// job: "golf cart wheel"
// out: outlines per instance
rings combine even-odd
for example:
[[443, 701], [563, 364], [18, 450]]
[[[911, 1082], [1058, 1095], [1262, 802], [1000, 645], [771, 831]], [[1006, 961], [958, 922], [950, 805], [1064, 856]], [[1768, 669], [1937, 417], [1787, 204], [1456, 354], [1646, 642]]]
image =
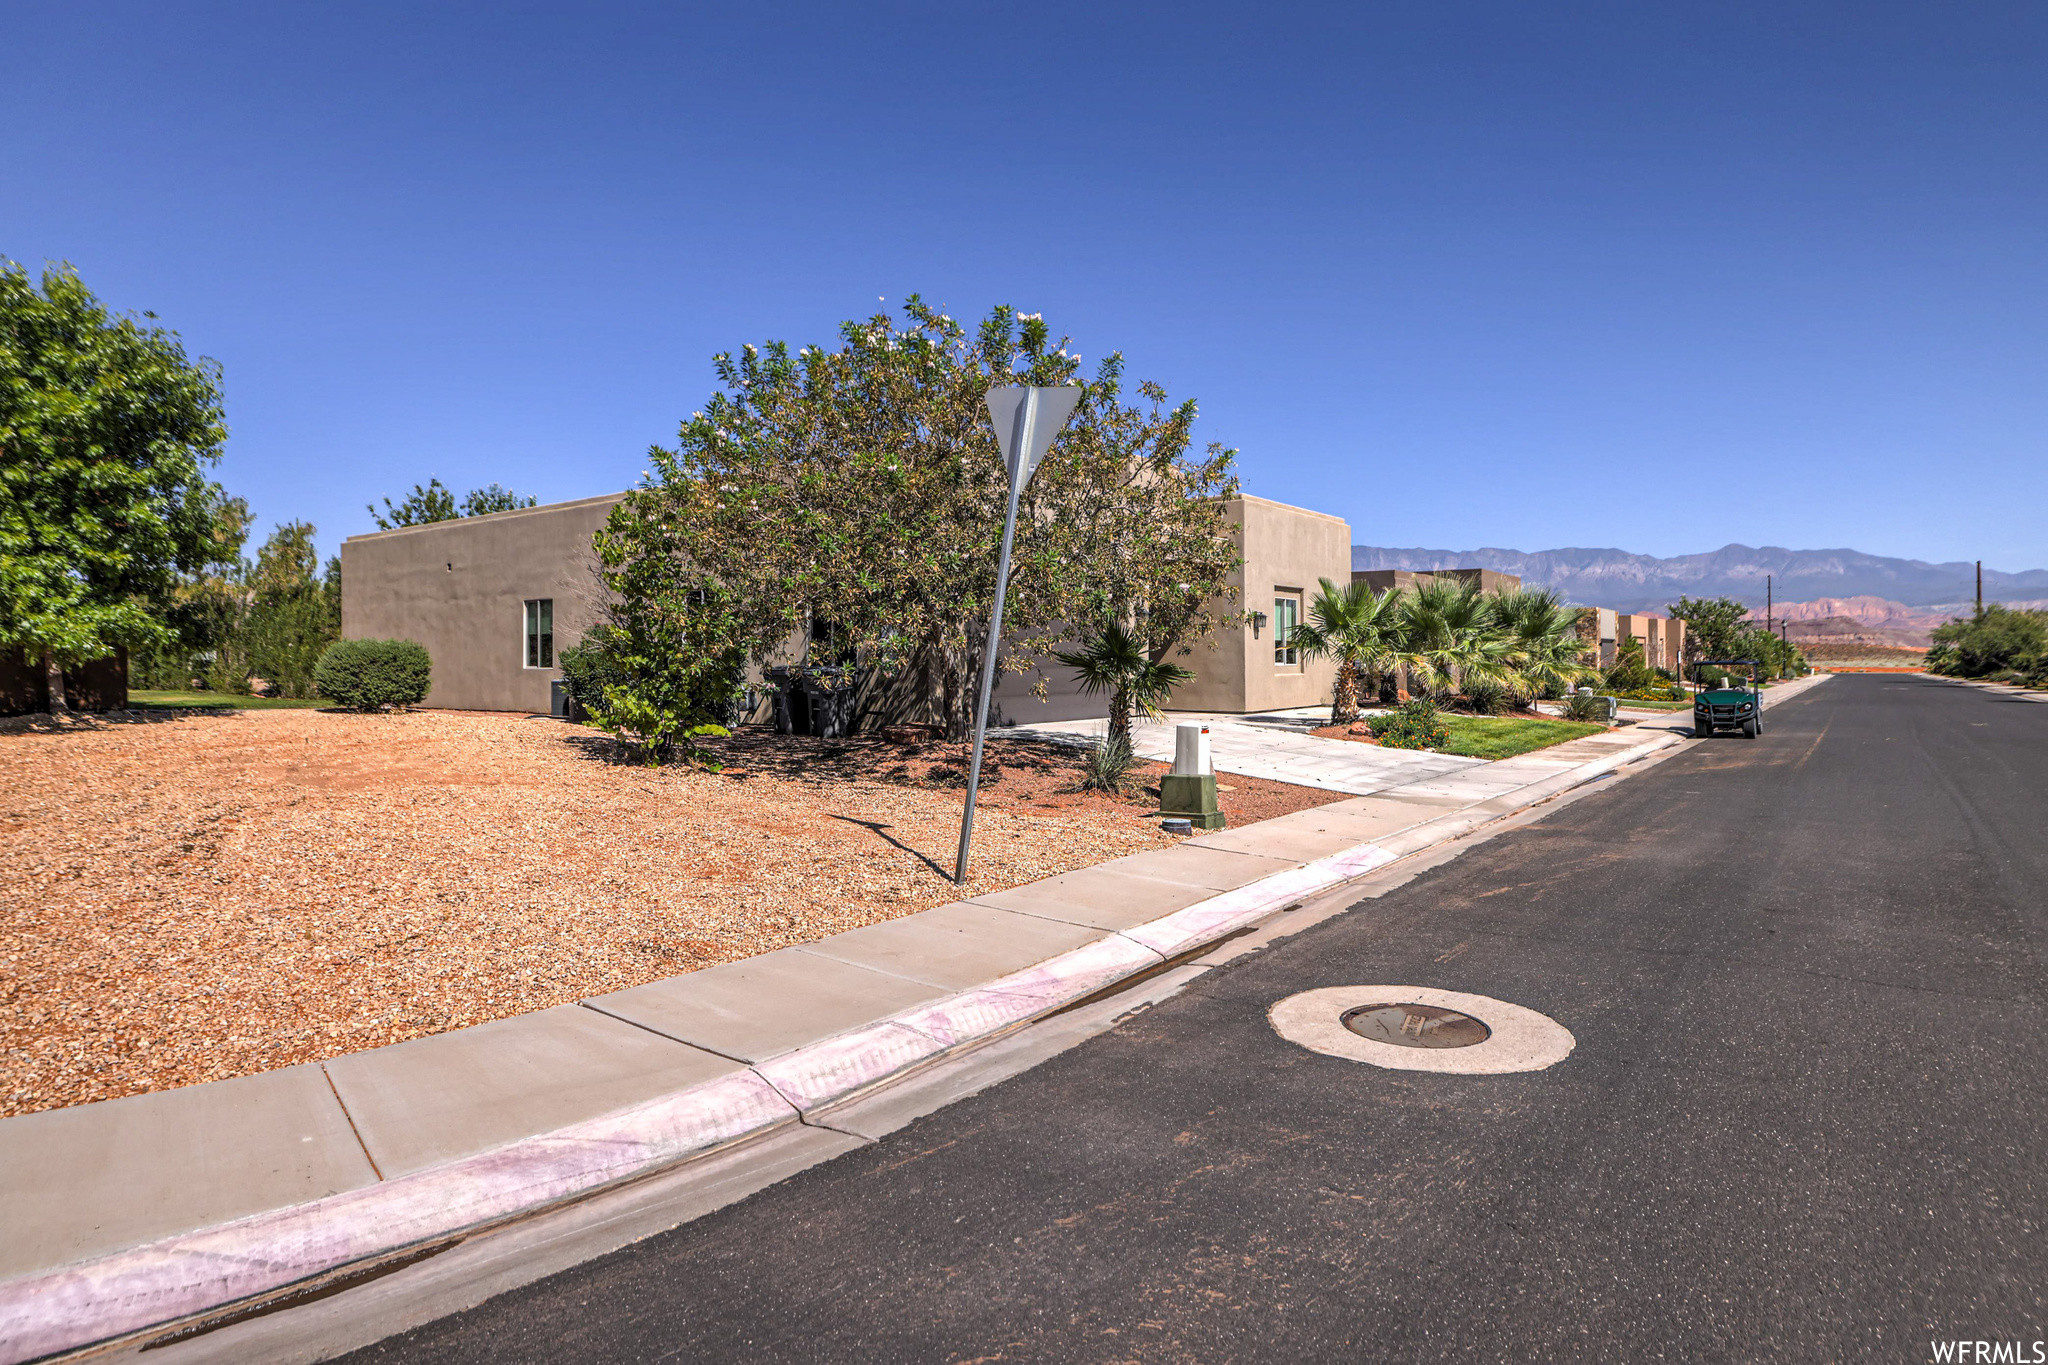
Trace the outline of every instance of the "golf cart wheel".
[[1745, 738], [1755, 739], [1760, 731], [1756, 719], [1749, 719], [1742, 722], [1741, 731]]
[[1710, 721], [1695, 719], [1693, 733], [1696, 738], [1710, 738], [1714, 730]]

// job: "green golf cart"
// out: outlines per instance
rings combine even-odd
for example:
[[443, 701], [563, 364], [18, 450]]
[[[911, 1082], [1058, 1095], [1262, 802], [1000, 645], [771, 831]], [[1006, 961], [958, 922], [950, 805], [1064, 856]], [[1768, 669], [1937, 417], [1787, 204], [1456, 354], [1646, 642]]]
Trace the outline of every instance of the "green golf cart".
[[[1692, 679], [1695, 690], [1694, 735], [1703, 739], [1719, 731], [1738, 731], [1747, 738], [1754, 738], [1761, 732], [1761, 664], [1755, 659], [1711, 659], [1694, 661]], [[1738, 667], [1748, 670], [1749, 687], [1729, 686], [1708, 690], [1704, 686], [1707, 669], [1723, 671]]]

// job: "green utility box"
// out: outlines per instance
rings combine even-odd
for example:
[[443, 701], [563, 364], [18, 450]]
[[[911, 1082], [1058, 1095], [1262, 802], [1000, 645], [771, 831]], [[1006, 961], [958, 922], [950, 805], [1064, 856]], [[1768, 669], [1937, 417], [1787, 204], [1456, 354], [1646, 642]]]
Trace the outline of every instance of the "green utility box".
[[1187, 819], [1196, 830], [1215, 830], [1225, 827], [1225, 817], [1218, 808], [1217, 786], [1211, 765], [1208, 726], [1197, 723], [1183, 723], [1176, 726], [1175, 758], [1170, 773], [1161, 779], [1161, 815], [1168, 819]]
[[1188, 819], [1194, 828], [1202, 830], [1217, 830], [1225, 827], [1226, 818], [1218, 808], [1216, 779], [1212, 772], [1198, 775], [1166, 775], [1161, 780], [1161, 815], [1167, 818]]

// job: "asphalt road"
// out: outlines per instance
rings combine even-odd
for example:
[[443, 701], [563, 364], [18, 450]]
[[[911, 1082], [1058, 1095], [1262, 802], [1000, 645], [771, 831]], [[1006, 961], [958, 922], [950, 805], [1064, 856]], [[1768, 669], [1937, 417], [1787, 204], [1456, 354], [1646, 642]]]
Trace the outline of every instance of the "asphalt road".
[[[1927, 1360], [1936, 1339], [2048, 1339], [2048, 1035], [2042, 1008], [2048, 877], [2048, 707], [1907, 675], [1843, 676], [1769, 713], [1765, 737], [1705, 742], [1233, 967], [1038, 1068], [709, 1217], [356, 1354], [359, 1361], [1142, 1361]], [[1499, 997], [1547, 1013], [1576, 1033], [1577, 1051], [1548, 1072], [1469, 1078], [1388, 1071], [1310, 1053], [1275, 1036], [1264, 1015], [1272, 1001], [1315, 986], [1412, 983]]]

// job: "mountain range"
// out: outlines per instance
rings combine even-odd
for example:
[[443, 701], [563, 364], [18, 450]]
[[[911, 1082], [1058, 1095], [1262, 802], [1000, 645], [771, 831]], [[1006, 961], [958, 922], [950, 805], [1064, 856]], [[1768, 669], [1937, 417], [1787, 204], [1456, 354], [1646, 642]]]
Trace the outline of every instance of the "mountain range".
[[[1922, 620], [1898, 620], [1901, 615], [1939, 619], [1968, 609], [1975, 596], [1975, 566], [1968, 562], [1933, 563], [1874, 555], [1851, 549], [1798, 550], [1731, 544], [1713, 552], [1662, 558], [1611, 548], [1568, 548], [1531, 552], [1493, 547], [1461, 551], [1353, 545], [1352, 569], [1432, 569], [1479, 566], [1521, 576], [1526, 586], [1553, 586], [1573, 602], [1628, 611], [1661, 611], [1680, 596], [1734, 598], [1762, 611], [1769, 574], [1774, 600], [1789, 605], [1813, 602], [1812, 615], [1864, 617], [1865, 607], [1877, 623], [1920, 628]], [[2048, 569], [2010, 573], [1984, 569], [1984, 600], [2012, 603], [2048, 598]], [[1839, 600], [1821, 609], [1817, 599], [1877, 599], [1845, 611]]]

